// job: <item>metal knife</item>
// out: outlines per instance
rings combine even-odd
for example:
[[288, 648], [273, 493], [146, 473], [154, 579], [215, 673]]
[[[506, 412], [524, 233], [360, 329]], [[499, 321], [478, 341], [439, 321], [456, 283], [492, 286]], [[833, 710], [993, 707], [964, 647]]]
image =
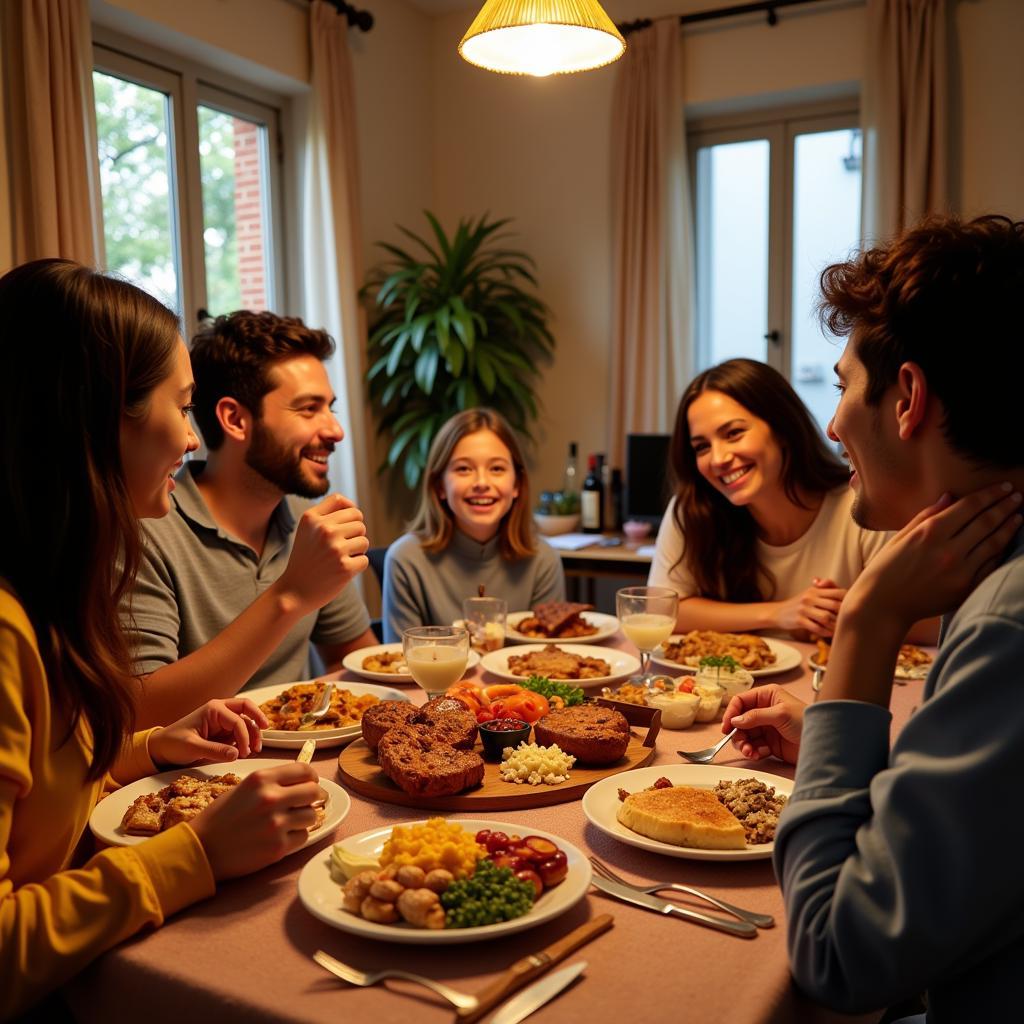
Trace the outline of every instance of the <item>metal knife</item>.
[[491, 1020], [490, 1024], [517, 1024], [566, 988], [588, 966], [584, 960], [554, 972], [531, 985], [507, 1002], [503, 1008], [497, 1012]]
[[757, 933], [756, 927], [748, 922], [728, 920], [683, 907], [661, 898], [640, 892], [628, 886], [594, 875], [590, 883], [602, 891], [626, 902], [667, 915], [673, 915], [744, 938], [754, 938]]

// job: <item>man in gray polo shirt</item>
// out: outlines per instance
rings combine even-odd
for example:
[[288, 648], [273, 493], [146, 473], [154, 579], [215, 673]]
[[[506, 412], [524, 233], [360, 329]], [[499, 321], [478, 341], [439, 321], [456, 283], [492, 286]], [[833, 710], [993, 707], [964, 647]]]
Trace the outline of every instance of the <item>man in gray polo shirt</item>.
[[311, 507], [293, 498], [321, 498], [328, 490], [327, 457], [345, 435], [332, 411], [335, 398], [323, 362], [335, 350], [332, 338], [296, 319], [243, 311], [220, 317], [194, 339], [191, 354], [196, 385], [194, 415], [209, 452], [207, 461], [189, 461], [174, 478], [171, 512], [162, 519], [144, 521], [145, 554], [130, 601], [136, 664], [144, 679], [139, 726], [169, 721], [210, 698], [232, 696], [242, 688], [294, 682], [307, 676], [309, 642], [314, 642], [330, 670], [350, 651], [376, 643], [365, 607], [349, 582], [368, 565], [362, 513], [341, 495], [332, 494]]

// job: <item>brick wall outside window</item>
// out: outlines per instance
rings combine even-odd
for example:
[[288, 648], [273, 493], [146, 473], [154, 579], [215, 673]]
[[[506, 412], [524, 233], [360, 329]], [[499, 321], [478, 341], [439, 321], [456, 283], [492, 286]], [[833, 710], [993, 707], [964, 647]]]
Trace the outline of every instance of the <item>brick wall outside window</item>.
[[242, 308], [260, 312], [267, 308], [265, 243], [264, 239], [263, 208], [260, 151], [260, 125], [234, 117], [235, 213]]

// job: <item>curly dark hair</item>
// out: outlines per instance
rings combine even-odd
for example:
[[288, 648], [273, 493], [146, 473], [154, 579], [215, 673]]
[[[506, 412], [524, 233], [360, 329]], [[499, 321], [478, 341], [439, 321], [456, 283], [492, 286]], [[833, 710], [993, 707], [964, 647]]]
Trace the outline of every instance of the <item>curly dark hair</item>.
[[193, 338], [191, 350], [192, 367], [196, 385], [194, 397], [194, 416], [208, 450], [218, 450], [223, 443], [224, 435], [216, 414], [217, 402], [224, 397], [233, 397], [258, 418], [262, 411], [262, 399], [272, 388], [269, 371], [275, 364], [297, 356], [312, 355], [322, 362], [333, 354], [336, 344], [326, 331], [307, 327], [300, 318], [279, 316], [269, 312], [256, 313], [244, 310], [218, 317]]
[[1011, 468], [1023, 464], [1016, 407], [1024, 370], [1024, 333], [1020, 316], [1024, 287], [1024, 224], [999, 215], [987, 215], [965, 222], [954, 216], [932, 216], [887, 244], [868, 249], [847, 262], [831, 265], [822, 272], [819, 312], [823, 325], [839, 336], [851, 335], [855, 352], [868, 374], [867, 403], [876, 406], [895, 381], [902, 363], [918, 363], [944, 411], [943, 433], [953, 450], [979, 463]]
[[749, 602], [773, 599], [776, 581], [757, 561], [757, 525], [748, 508], [736, 506], [709, 483], [699, 471], [691, 441], [687, 411], [698, 396], [709, 390], [725, 394], [768, 424], [782, 452], [782, 481], [785, 494], [798, 507], [806, 507], [805, 498], [817, 499], [848, 482], [849, 471], [828, 448], [809, 411], [784, 376], [765, 363], [737, 357], [704, 371], [691, 381], [680, 400], [670, 447], [670, 463], [677, 487], [673, 515], [686, 544], [677, 565], [684, 562], [694, 578], [699, 596], [722, 601]]

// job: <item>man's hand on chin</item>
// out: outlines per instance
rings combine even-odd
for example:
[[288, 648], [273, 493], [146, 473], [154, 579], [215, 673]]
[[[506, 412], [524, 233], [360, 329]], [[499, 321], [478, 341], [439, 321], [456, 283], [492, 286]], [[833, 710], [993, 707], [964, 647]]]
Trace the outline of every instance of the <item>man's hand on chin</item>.
[[955, 501], [947, 494], [917, 515], [876, 555], [851, 587], [841, 607], [821, 699], [856, 699], [888, 706], [896, 660], [902, 639], [916, 621], [953, 611], [1001, 561], [1007, 547], [1021, 526], [1021, 495], [1008, 483], [999, 483], [981, 489]]

